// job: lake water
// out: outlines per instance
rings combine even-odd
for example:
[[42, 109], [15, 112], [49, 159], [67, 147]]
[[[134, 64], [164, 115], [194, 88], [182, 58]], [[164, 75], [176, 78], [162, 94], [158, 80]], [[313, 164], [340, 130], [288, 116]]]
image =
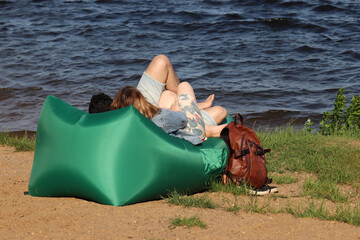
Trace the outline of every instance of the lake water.
[[215, 104], [226, 107], [231, 116], [238, 112], [243, 114], [248, 125], [254, 123], [273, 126], [295, 120], [296, 124], [301, 125], [309, 118], [318, 123], [324, 112], [332, 109], [337, 90], [344, 87], [349, 98], [360, 93], [360, 0], [337, 1], [333, 0], [323, 1], [310, 0], [298, 1], [279, 0], [237, 1], [216, 0], [192, 1], [177, 0], [169, 1], [18, 1], [0, 1], [0, 131], [35, 130], [43, 102], [48, 95], [53, 95], [86, 112], [91, 95], [101, 92], [114, 96], [118, 89], [125, 85], [135, 85], [152, 58], [158, 54], [165, 54], [171, 59], [180, 79], [192, 83], [199, 100], [205, 99], [210, 93], [215, 93]]

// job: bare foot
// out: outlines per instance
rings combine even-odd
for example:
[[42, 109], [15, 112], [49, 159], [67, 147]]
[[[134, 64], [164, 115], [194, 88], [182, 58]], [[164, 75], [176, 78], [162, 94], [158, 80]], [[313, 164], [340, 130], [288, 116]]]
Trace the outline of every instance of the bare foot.
[[222, 124], [220, 125], [216, 125], [218, 126], [212, 125], [205, 125], [206, 135], [206, 137], [220, 137], [220, 134], [222, 130], [227, 124]]
[[205, 101], [201, 102], [198, 103], [198, 105], [199, 109], [203, 109], [210, 108], [212, 106], [214, 99], [215, 95], [213, 94], [211, 94]]

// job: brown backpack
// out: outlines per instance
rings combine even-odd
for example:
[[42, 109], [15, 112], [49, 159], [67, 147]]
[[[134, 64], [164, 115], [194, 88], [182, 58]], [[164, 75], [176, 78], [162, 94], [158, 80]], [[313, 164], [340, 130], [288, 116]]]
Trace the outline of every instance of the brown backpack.
[[243, 125], [243, 117], [238, 113], [235, 117], [233, 122], [229, 123], [221, 132], [221, 137], [228, 146], [229, 152], [226, 166], [222, 175], [223, 184], [227, 184], [228, 176], [232, 182], [239, 185], [240, 184], [245, 183], [254, 188], [260, 188], [267, 184], [271, 183], [271, 179], [268, 180], [267, 173], [265, 154], [271, 151], [270, 149], [263, 149], [259, 139], [252, 129]]

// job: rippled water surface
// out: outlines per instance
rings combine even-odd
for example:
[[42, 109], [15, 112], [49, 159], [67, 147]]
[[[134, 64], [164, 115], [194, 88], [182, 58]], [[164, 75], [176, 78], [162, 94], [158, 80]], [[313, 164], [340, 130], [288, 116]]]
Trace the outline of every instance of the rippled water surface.
[[113, 96], [121, 86], [136, 83], [152, 58], [158, 54], [165, 54], [171, 59], [180, 79], [191, 82], [200, 101], [213, 92], [216, 96], [215, 104], [225, 106], [231, 115], [240, 111], [250, 123], [255, 122], [263, 124], [277, 125], [296, 118], [301, 125], [309, 117], [316, 121], [320, 119], [323, 112], [331, 109], [337, 90], [343, 86], [348, 92], [348, 98], [360, 92], [360, 0], [334, 1], [296, 1], [276, 0], [242, 1], [185, 1], [181, 0], [163, 1], [0, 1], [0, 130], [35, 130], [42, 105], [47, 95], [54, 95], [86, 112], [91, 96], [101, 91]]

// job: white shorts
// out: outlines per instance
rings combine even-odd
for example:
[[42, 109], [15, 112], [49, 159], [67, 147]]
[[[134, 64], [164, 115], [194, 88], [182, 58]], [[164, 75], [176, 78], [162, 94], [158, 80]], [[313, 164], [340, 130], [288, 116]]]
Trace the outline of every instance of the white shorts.
[[[141, 78], [138, 83], [137, 88], [143, 95], [149, 103], [153, 104], [154, 106], [158, 106], [158, 103], [161, 95], [165, 88], [165, 84], [161, 83], [154, 79], [145, 72], [144, 72]], [[215, 121], [213, 119], [205, 110], [201, 110], [201, 114], [203, 118], [205, 124], [210, 125], [217, 125]]]
[[157, 81], [150, 76], [145, 72], [144, 72], [137, 86], [137, 88], [142, 94], [146, 99], [147, 101], [155, 106], [158, 106], [158, 103], [161, 95], [165, 88], [165, 84]]
[[208, 113], [204, 110], [202, 110], [200, 111], [203, 118], [204, 123], [207, 125], [212, 125], [216, 126], [217, 125], [213, 118], [211, 117], [209, 113]]

